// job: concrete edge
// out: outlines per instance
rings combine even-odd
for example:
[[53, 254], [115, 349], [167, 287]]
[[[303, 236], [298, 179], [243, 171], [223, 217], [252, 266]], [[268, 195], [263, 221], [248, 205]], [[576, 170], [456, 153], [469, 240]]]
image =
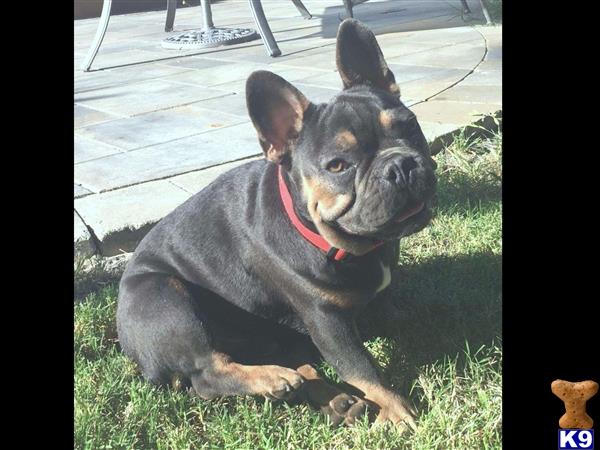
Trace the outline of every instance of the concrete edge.
[[83, 299], [89, 294], [101, 288], [109, 283], [117, 283], [121, 277], [126, 265], [133, 253], [125, 253], [120, 255], [109, 257], [102, 257], [99, 255], [94, 255], [90, 257], [76, 256], [74, 260], [74, 299]]
[[467, 136], [487, 136], [491, 133], [494, 133], [500, 131], [500, 129], [497, 122], [502, 120], [502, 109], [498, 109], [492, 113], [488, 114], [476, 121], [470, 124], [458, 127], [451, 131], [438, 136], [429, 144], [431, 153], [434, 156], [441, 152], [445, 148], [450, 145], [458, 134], [463, 133]]
[[85, 256], [90, 257], [98, 253], [98, 248], [92, 232], [79, 213], [74, 208], [74, 253], [76, 257], [80, 256]]

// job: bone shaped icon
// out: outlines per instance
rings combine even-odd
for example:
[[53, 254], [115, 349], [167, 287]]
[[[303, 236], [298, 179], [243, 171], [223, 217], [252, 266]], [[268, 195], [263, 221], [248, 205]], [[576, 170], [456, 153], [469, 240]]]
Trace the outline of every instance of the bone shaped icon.
[[564, 402], [566, 413], [559, 419], [559, 426], [564, 429], [566, 428], [575, 429], [590, 429], [593, 425], [593, 420], [586, 412], [586, 402], [598, 392], [599, 384], [591, 380], [579, 382], [570, 382], [562, 380], [554, 380], [551, 385], [552, 392]]

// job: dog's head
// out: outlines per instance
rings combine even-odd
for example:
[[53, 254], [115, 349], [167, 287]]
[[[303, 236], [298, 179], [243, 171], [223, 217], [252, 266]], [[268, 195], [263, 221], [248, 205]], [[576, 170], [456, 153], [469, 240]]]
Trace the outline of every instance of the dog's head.
[[268, 71], [255, 71], [247, 80], [246, 90], [248, 111], [259, 136], [259, 140], [267, 158], [285, 167], [316, 228], [333, 246], [345, 249], [355, 254], [362, 254], [370, 248], [374, 240], [387, 240], [414, 233], [425, 227], [431, 218], [431, 200], [436, 186], [435, 167], [427, 143], [415, 116], [400, 100], [400, 92], [373, 33], [356, 20], [347, 19], [340, 26], [337, 38], [337, 67], [345, 89], [326, 104], [314, 105], [296, 88], [282, 78]]

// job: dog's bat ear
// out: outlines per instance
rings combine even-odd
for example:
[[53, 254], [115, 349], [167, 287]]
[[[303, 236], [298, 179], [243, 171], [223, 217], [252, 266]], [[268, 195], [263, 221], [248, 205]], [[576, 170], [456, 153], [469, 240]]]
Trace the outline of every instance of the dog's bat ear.
[[341, 24], [338, 30], [336, 52], [336, 63], [345, 89], [358, 85], [370, 85], [385, 90], [397, 96], [401, 93], [396, 83], [394, 75], [388, 67], [374, 34], [370, 29], [355, 19], [346, 19]]
[[249, 77], [246, 84], [246, 99], [248, 112], [254, 126], [258, 133], [260, 143], [267, 159], [280, 164], [290, 149], [290, 145], [298, 136], [303, 126], [303, 120], [305, 112], [311, 104], [301, 92], [284, 79], [268, 71], [255, 71]]

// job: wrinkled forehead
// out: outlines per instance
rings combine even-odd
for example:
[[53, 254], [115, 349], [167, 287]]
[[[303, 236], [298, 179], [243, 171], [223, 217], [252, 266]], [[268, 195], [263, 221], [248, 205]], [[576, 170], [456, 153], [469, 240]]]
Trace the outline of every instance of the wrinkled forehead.
[[398, 98], [390, 95], [378, 95], [370, 91], [364, 91], [350, 92], [344, 91], [333, 98], [325, 107], [319, 120], [319, 128], [322, 141], [334, 141], [351, 144], [354, 139], [363, 142], [374, 139], [388, 128], [393, 121], [408, 119], [411, 114]]
[[327, 127], [327, 131], [336, 130], [342, 127], [351, 128], [357, 128], [371, 121], [377, 117], [379, 111], [385, 108], [384, 100], [374, 95], [367, 95], [347, 94], [343, 92], [334, 97], [325, 108], [322, 120]]

